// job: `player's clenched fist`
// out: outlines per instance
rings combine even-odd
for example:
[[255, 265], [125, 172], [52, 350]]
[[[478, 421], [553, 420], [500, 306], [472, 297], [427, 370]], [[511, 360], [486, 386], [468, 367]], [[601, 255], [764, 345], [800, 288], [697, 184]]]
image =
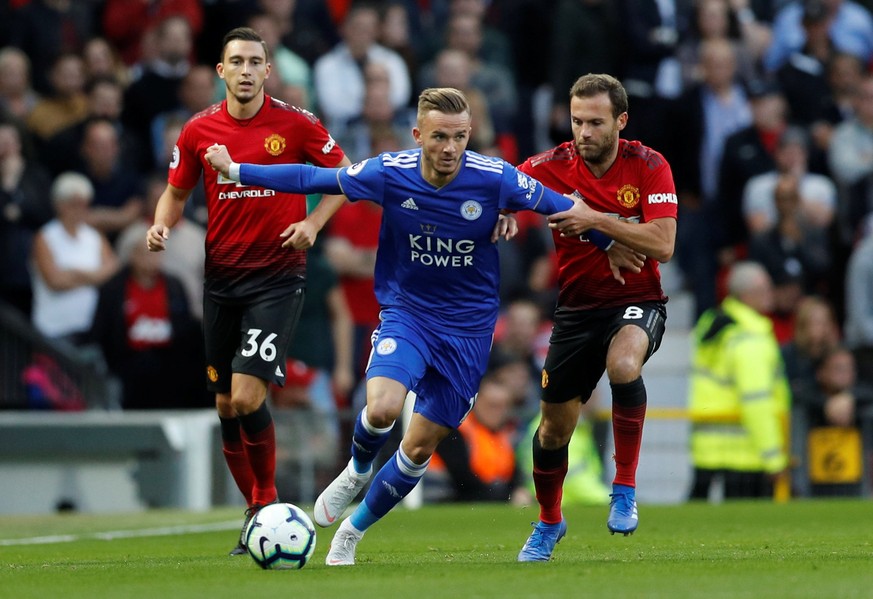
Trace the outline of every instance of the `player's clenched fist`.
[[226, 146], [219, 144], [213, 144], [208, 148], [204, 157], [207, 162], [215, 171], [220, 172], [223, 176], [228, 176], [228, 171], [232, 160], [226, 147]]
[[166, 250], [165, 242], [169, 236], [169, 228], [162, 224], [155, 224], [148, 229], [146, 243], [147, 241], [147, 249], [154, 252]]

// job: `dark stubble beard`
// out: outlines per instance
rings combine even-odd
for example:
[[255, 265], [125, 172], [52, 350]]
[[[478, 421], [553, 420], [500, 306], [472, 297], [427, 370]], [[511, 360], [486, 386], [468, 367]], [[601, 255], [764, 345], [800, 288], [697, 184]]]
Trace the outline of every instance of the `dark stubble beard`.
[[602, 142], [594, 148], [591, 146], [584, 147], [577, 143], [577, 151], [587, 163], [597, 165], [605, 163], [610, 155], [615, 144], [618, 132], [614, 131], [604, 138]]

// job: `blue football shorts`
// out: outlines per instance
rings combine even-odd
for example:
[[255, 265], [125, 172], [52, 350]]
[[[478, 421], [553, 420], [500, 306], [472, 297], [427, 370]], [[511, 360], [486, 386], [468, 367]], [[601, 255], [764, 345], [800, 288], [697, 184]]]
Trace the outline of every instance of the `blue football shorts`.
[[473, 407], [481, 380], [486, 371], [493, 335], [472, 337], [456, 336], [429, 329], [407, 313], [390, 309], [382, 311], [380, 324], [372, 336], [373, 345], [367, 367], [366, 379], [381, 376], [398, 381], [417, 394], [414, 411], [435, 423], [450, 428], [458, 428]]

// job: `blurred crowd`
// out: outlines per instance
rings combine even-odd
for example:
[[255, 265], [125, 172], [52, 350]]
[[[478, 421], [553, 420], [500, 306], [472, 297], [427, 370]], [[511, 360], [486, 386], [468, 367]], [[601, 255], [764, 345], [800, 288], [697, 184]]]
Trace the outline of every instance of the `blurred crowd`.
[[[211, 406], [203, 388], [200, 339], [205, 211], [202, 190], [194, 193], [164, 255], [145, 253], [143, 239], [163, 187], [176, 138], [188, 118], [225, 97], [215, 70], [223, 34], [234, 27], [248, 24], [263, 36], [272, 54], [266, 93], [317, 114], [352, 161], [414, 145], [411, 134], [418, 92], [428, 86], [453, 86], [467, 93], [473, 112], [471, 149], [516, 163], [569, 139], [568, 90], [578, 75], [603, 71], [619, 77], [630, 95], [630, 121], [623, 135], [663, 152], [672, 166], [679, 199], [678, 273], [692, 301], [692, 320], [725, 297], [725, 275], [737, 260], [763, 264], [774, 283], [775, 304], [770, 317], [785, 349], [796, 400], [807, 401], [821, 422], [845, 423], [855, 417], [822, 399], [873, 377], [873, 57], [873, 1], [855, 0], [208, 0], [10, 0], [0, 5], [0, 300], [22, 311], [43, 335], [76, 345], [97, 344], [123, 385], [123, 408]], [[331, 415], [362, 400], [359, 390], [378, 312], [372, 281], [380, 208], [363, 201], [340, 209], [310, 252], [307, 299], [290, 362], [288, 385], [274, 397], [277, 405], [305, 407]], [[503, 314], [497, 330], [487, 396], [501, 398], [484, 406], [505, 416], [473, 418], [494, 423], [511, 439], [495, 448], [513, 451], [537, 409], [539, 379], [555, 296], [555, 259], [549, 230], [540, 216], [519, 214], [520, 234], [501, 245]], [[182, 397], [166, 397], [166, 388], [189, 389]], [[834, 369], [853, 374], [825, 384]]]

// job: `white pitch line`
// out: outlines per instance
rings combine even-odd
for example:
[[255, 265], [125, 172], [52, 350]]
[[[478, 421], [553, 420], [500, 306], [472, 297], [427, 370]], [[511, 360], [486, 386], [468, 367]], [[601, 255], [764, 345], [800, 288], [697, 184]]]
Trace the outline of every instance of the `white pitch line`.
[[233, 529], [239, 526], [239, 521], [227, 521], [223, 522], [194, 525], [183, 525], [135, 530], [122, 530], [77, 534], [55, 535], [16, 539], [0, 539], [0, 546], [36, 545], [45, 544], [65, 543], [90, 539], [111, 541], [116, 539], [159, 536], [168, 536], [204, 532], [209, 532]]

